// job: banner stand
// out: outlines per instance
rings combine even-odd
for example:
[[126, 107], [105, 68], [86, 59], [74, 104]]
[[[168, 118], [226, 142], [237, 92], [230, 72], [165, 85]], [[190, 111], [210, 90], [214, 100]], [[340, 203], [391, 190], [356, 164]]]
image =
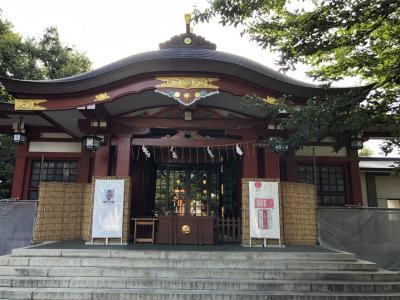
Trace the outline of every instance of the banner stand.
[[[275, 181], [249, 181], [249, 213], [250, 235], [249, 246], [252, 247], [252, 238], [262, 239], [262, 244], [258, 247], [283, 247], [281, 237], [280, 223], [281, 223], [280, 209], [279, 182]], [[272, 239], [280, 241], [278, 245], [267, 245], [267, 239]]]
[[102, 238], [106, 241], [104, 243], [98, 242], [94, 242], [93, 238], [92, 237], [91, 241], [86, 242], [85, 245], [88, 246], [105, 245], [109, 245], [116, 246], [121, 245], [119, 246], [124, 246], [128, 245], [127, 243], [123, 243], [123, 239], [121, 238], [117, 238], [121, 240], [120, 241], [119, 243], [111, 243], [109, 242], [109, 238]]
[[95, 184], [93, 202], [92, 229], [92, 233], [91, 242], [86, 244], [94, 245], [99, 243], [94, 243], [94, 239], [98, 239], [105, 240], [105, 245], [110, 245], [110, 238], [111, 239], [120, 239], [120, 243], [111, 243], [114, 245], [123, 245], [123, 235], [122, 231], [123, 223], [124, 197], [124, 189], [125, 181], [120, 179], [96, 179]]

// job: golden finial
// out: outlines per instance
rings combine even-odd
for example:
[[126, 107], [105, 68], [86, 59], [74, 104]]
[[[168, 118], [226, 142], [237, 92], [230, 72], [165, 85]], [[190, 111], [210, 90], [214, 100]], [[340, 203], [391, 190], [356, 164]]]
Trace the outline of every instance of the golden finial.
[[186, 32], [187, 34], [191, 32], [190, 29], [190, 21], [191, 23], [192, 15], [190, 13], [186, 13], [184, 16], [186, 24]]
[[186, 24], [190, 24], [192, 17], [191, 13], [186, 13], [184, 16]]

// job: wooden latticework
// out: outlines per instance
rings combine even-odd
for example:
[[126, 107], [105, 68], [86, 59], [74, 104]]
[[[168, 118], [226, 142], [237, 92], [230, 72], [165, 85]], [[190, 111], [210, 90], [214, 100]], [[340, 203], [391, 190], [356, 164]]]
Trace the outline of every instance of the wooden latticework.
[[240, 243], [241, 241], [241, 219], [239, 218], [221, 218], [216, 220], [217, 232], [217, 238], [219, 243]]

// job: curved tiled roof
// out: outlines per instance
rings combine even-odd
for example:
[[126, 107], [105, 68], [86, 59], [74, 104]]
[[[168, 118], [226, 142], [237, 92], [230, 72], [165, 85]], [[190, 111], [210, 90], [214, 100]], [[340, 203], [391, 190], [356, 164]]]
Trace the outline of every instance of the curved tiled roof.
[[[35, 81], [0, 78], [0, 80], [9, 92], [13, 94], [29, 94], [33, 95], [77, 93], [82, 91], [100, 88], [105, 85], [120, 82], [138, 76], [149, 74], [157, 74], [178, 72], [180, 73], [191, 72], [216, 74], [239, 78], [252, 82], [263, 87], [283, 93], [301, 97], [308, 97], [322, 95], [328, 91], [315, 85], [291, 78], [261, 64], [237, 55], [214, 50], [209, 47], [187, 47], [177, 46], [173, 48], [164, 47], [167, 42], [159, 45], [164, 49], [137, 54], [91, 71], [70, 77], [53, 80], [43, 80]], [[341, 88], [331, 88], [329, 92], [339, 92], [347, 89]], [[185, 36], [184, 35], [171, 38], [171, 42]], [[191, 37], [197, 37], [191, 33]], [[173, 42], [169, 46], [174, 47]]]

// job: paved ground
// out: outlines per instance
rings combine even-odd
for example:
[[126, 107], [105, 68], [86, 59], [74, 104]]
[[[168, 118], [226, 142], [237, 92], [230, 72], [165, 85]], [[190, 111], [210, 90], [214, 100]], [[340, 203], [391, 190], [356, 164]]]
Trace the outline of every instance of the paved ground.
[[152, 244], [140, 244], [132, 245], [134, 244], [124, 245], [85, 245], [85, 242], [81, 240], [77, 240], [73, 241], [64, 241], [38, 245], [32, 247], [43, 249], [107, 249], [130, 250], [154, 250], [177, 251], [238, 251], [245, 252], [249, 251], [254, 252], [327, 252], [327, 253], [336, 251], [316, 246], [294, 246], [278, 248], [279, 247], [266, 247], [268, 248], [254, 247], [250, 248], [241, 246], [236, 244], [214, 245], [174, 245]]

